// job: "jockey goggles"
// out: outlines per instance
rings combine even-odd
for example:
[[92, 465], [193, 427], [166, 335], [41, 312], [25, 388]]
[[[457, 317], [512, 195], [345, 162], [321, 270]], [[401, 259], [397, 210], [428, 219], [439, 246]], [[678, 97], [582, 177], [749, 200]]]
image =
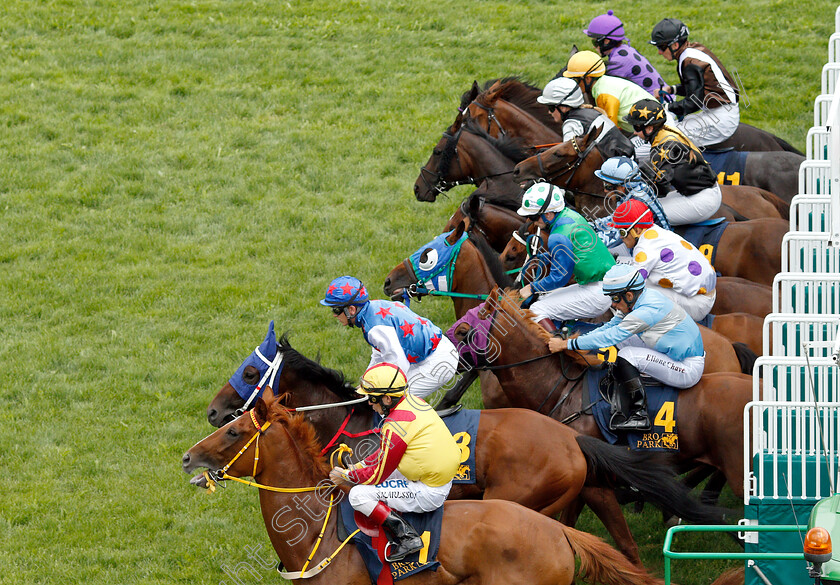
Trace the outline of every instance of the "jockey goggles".
[[641, 220], [650, 213], [652, 213], [650, 209], [648, 208], [635, 219], [629, 226], [625, 227], [616, 227], [620, 237], [624, 238], [629, 236], [631, 231], [638, 223]]

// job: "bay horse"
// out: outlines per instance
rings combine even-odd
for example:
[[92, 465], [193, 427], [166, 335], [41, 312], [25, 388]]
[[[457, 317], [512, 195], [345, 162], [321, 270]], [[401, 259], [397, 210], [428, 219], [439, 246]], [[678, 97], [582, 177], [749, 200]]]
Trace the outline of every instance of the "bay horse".
[[[589, 218], [605, 205], [604, 200], [608, 197], [603, 193], [602, 182], [593, 173], [603, 165], [604, 159], [599, 150], [591, 147], [602, 129], [593, 127], [588, 134], [558, 144], [544, 151], [540, 152], [517, 164], [513, 174], [513, 179], [519, 181], [542, 179], [553, 183], [573, 193], [575, 197], [575, 207]], [[755, 187], [732, 185], [720, 185], [722, 196], [722, 204], [734, 210], [746, 219], [754, 219], [771, 217], [789, 219], [790, 205], [771, 192]]]
[[[759, 283], [771, 286], [775, 276], [781, 269], [781, 242], [789, 227], [789, 222], [780, 218], [776, 209], [776, 218], [765, 217], [748, 221], [731, 222], [724, 232], [718, 245], [715, 267], [722, 275], [741, 277]], [[567, 189], [573, 189], [577, 209], [587, 217], [602, 217], [609, 214], [606, 196], [594, 196], [594, 189], [600, 188], [600, 181], [592, 173], [600, 166], [602, 159], [597, 149], [590, 149], [589, 145], [595, 135], [591, 131], [589, 135], [560, 144], [517, 164], [513, 175], [521, 180], [545, 178], [557, 184], [562, 182], [557, 179], [568, 173], [570, 169], [579, 169]]]
[[[521, 138], [525, 146], [551, 145], [562, 142], [561, 125], [554, 122], [544, 105], [538, 103], [535, 98], [542, 94], [540, 90], [514, 77], [488, 82], [480, 92], [476, 83], [462, 97], [460, 108], [494, 137], [507, 135]], [[798, 192], [798, 169], [806, 157], [781, 140], [789, 149], [765, 149], [735, 148], [735, 151], [749, 151], [745, 158], [743, 174], [732, 184], [757, 187], [773, 193], [788, 203]], [[749, 143], [776, 145], [777, 137], [743, 123], [734, 136], [727, 141], [744, 146]], [[718, 145], [707, 147], [704, 151], [724, 150], [731, 147]], [[740, 139], [744, 134], [748, 135], [745, 141]], [[766, 141], [760, 138], [761, 133], [765, 135]], [[755, 141], [754, 137], [759, 138], [760, 142]]]
[[[446, 288], [449, 293], [470, 295], [474, 298], [452, 297], [453, 302], [458, 304], [461, 310], [456, 310], [456, 319], [460, 319], [471, 308], [481, 303], [475, 297], [489, 294], [499, 285], [506, 287], [513, 284], [502, 269], [500, 260], [478, 234], [472, 234], [461, 246], [460, 252], [454, 259], [450, 258], [452, 276], [448, 281]], [[755, 356], [745, 355], [733, 346], [732, 341], [716, 330], [701, 327], [706, 355], [705, 372], [751, 372]], [[404, 261], [392, 269], [385, 278], [383, 292], [393, 299], [402, 299], [405, 291], [418, 281], [409, 261]], [[720, 321], [717, 327], [725, 329], [744, 324], [745, 316], [737, 315], [731, 318], [727, 316], [714, 319], [713, 323]], [[466, 228], [463, 222], [443, 239], [451, 246], [460, 240]], [[749, 322], [758, 328], [760, 346], [762, 320], [757, 318]], [[433, 248], [434, 240], [417, 249], [421, 254]]]
[[[582, 435], [552, 419], [529, 410], [507, 409], [481, 411], [475, 444], [475, 484], [454, 484], [449, 499], [501, 499], [513, 501], [551, 517], [563, 513], [579, 497], [592, 508], [628, 559], [639, 564], [638, 549], [611, 488], [616, 483], [632, 486], [661, 508], [676, 510], [697, 522], [719, 521], [713, 510], [699, 507], [683, 487], [668, 479], [668, 469], [641, 456]], [[348, 384], [342, 373], [325, 367], [307, 358], [292, 348], [284, 335], [277, 344], [271, 327], [260, 351], [270, 362], [280, 354], [283, 366], [274, 378], [273, 388], [264, 387], [260, 395], [269, 401], [281, 395], [284, 408], [303, 412], [314, 428], [322, 453], [332, 453], [343, 441], [357, 453], [369, 451], [371, 441], [378, 440], [371, 430], [375, 427], [374, 412], [367, 402], [359, 402], [353, 385]], [[208, 405], [208, 421], [218, 427], [233, 421], [246, 403], [228, 381]], [[262, 363], [248, 357], [238, 371], [246, 384], [257, 385], [268, 368], [257, 369], [253, 364]]]
[[[583, 434], [600, 437], [601, 433], [591, 414], [590, 403], [581, 380], [594, 360], [581, 352], [566, 351], [551, 355], [547, 347], [548, 333], [534, 321], [530, 310], [520, 308], [516, 291], [504, 293], [494, 289], [479, 314], [486, 322], [486, 336], [494, 345], [490, 364], [501, 383], [504, 391], [514, 406], [545, 412]], [[678, 460], [705, 463], [723, 472], [734, 493], [740, 498], [743, 494], [744, 451], [743, 444], [744, 407], [752, 398], [752, 379], [750, 375], [733, 373], [704, 374], [697, 386], [679, 391], [675, 414], [679, 422], [679, 451], [673, 454]], [[457, 343], [465, 343], [472, 327], [465, 321], [455, 327], [453, 333]]]
[[[269, 538], [283, 566], [299, 572], [311, 564], [315, 574], [310, 582], [317, 584], [336, 583], [351, 585], [368, 585], [371, 581], [360, 555], [338, 549], [337, 514], [329, 514], [337, 499], [344, 493], [328, 483], [329, 466], [321, 453], [315, 430], [303, 416], [290, 414], [276, 399], [268, 406], [259, 398], [254, 410], [239, 417], [196, 444], [183, 455], [181, 465], [184, 472], [191, 473], [201, 469], [220, 470], [226, 466], [226, 476], [239, 478], [249, 476], [260, 486], [259, 501]], [[445, 585], [467, 582], [488, 585], [504, 585], [523, 582], [535, 585], [572, 585], [576, 576], [610, 585], [639, 585], [662, 584], [600, 539], [566, 526], [532, 510], [504, 500], [445, 502], [437, 561], [441, 562], [438, 570], [421, 572], [405, 579], [406, 584]], [[290, 537], [287, 523], [278, 527], [278, 520], [299, 506], [302, 496], [295, 491], [313, 491], [305, 496], [307, 514], [293, 514], [294, 533]], [[207, 488], [209, 474], [205, 472], [194, 477], [191, 484]], [[250, 446], [256, 438], [260, 451], [258, 460], [255, 447]], [[575, 569], [575, 558], [579, 558], [580, 568]], [[323, 540], [323, 551], [315, 555]]]

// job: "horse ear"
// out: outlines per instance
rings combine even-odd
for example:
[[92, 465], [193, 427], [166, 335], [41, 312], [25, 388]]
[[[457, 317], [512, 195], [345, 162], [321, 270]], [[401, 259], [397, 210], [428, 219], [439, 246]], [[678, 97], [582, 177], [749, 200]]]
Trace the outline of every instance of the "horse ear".
[[461, 323], [456, 327], [452, 333], [452, 337], [453, 336], [457, 342], [464, 342], [471, 327], [468, 323]]
[[462, 236], [467, 227], [467, 220], [465, 219], [460, 221], [453, 231], [447, 236], [446, 240], [449, 245], [452, 245], [458, 241]]
[[587, 134], [586, 139], [586, 143], [588, 144], [597, 139], [601, 132], [604, 126], [597, 126], [593, 124], [590, 128], [589, 132]]
[[484, 201], [481, 196], [476, 196], [474, 192], [470, 197], [468, 207], [468, 218], [472, 219], [477, 216], [481, 208]]
[[480, 87], [477, 81], [475, 79], [471, 88], [470, 93], [471, 101], [475, 99], [478, 95], [480, 92]]
[[255, 415], [257, 419], [261, 424], [267, 421], [268, 417], [268, 407], [261, 397], [258, 397], [255, 403], [254, 410]]
[[274, 321], [272, 320], [269, 325], [267, 334], [264, 340], [259, 347], [260, 352], [268, 359], [272, 359], [275, 357], [277, 350], [277, 343], [274, 328]]

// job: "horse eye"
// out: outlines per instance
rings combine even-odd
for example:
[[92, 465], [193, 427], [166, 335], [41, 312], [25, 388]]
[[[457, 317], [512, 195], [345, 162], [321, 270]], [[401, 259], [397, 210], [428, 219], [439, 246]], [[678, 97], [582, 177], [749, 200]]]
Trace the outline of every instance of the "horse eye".
[[236, 438], [240, 435], [239, 434], [236, 429], [232, 428], [230, 428], [226, 434], [232, 438]]
[[419, 259], [418, 266], [421, 270], [427, 271], [432, 269], [438, 262], [438, 251], [432, 248], [427, 248], [421, 255]]
[[435, 148], [434, 150], [433, 148], [433, 155], [436, 156], [440, 156], [442, 155], [442, 151], [439, 149]]

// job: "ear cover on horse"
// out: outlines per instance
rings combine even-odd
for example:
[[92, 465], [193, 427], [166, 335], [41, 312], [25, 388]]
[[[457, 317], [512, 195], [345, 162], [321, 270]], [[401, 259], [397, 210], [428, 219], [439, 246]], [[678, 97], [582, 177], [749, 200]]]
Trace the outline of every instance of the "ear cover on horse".
[[229, 380], [229, 382], [243, 400], [248, 400], [258, 384], [248, 384], [243, 379], [243, 372], [247, 366], [253, 366], [258, 370], [261, 376], [267, 371], [268, 365], [256, 354], [258, 352], [269, 361], [273, 360], [277, 352], [277, 345], [274, 327], [274, 321], [272, 320], [269, 325], [267, 334], [265, 338], [258, 348], [247, 358], [242, 363]]

